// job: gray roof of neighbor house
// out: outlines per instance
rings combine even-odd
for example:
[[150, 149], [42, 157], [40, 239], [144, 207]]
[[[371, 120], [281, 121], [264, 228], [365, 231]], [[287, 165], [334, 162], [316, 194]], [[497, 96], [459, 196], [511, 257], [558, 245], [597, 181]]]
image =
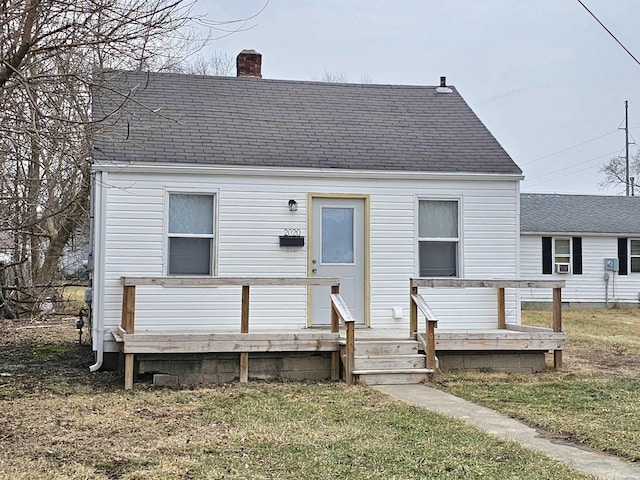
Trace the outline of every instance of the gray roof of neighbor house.
[[640, 197], [632, 197], [581, 195], [539, 194], [521, 194], [521, 232], [525, 233], [608, 234], [640, 235]]
[[344, 84], [137, 72], [102, 72], [107, 81], [106, 87], [95, 92], [93, 111], [94, 121], [112, 113], [108, 121], [98, 125], [94, 137], [94, 159], [96, 163], [120, 161], [160, 162], [269, 167], [291, 167], [503, 174], [522, 174], [519, 168], [453, 87], [450, 93], [438, 93], [436, 87]]

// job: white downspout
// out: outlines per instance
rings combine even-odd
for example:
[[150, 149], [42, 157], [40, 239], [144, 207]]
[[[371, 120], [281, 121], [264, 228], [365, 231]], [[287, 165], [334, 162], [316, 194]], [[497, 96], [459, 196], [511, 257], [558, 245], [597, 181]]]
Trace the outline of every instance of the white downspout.
[[[94, 295], [93, 302], [95, 317], [92, 323], [92, 337], [96, 343], [96, 363], [89, 367], [90, 372], [96, 372], [102, 367], [104, 358], [104, 313], [103, 309], [104, 299], [104, 273], [105, 269], [104, 248], [104, 240], [106, 217], [106, 209], [105, 192], [104, 187], [107, 180], [107, 172], [97, 172], [95, 178], [95, 196], [98, 200], [99, 210], [98, 218], [99, 222], [94, 224], [96, 228], [94, 246]], [[96, 212], [95, 203], [92, 207], [94, 216]]]

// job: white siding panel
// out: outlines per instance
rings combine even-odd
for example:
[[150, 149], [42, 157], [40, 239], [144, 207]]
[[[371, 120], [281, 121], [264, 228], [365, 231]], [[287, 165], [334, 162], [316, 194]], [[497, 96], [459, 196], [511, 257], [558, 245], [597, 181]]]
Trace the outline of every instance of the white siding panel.
[[[570, 274], [562, 274], [542, 275], [542, 267], [541, 236], [535, 235], [522, 235], [521, 240], [521, 260], [522, 276], [528, 278], [558, 279], [566, 281], [566, 286], [562, 291], [563, 301], [570, 302], [604, 303], [606, 299], [604, 272], [604, 258], [617, 258], [617, 237], [595, 236], [582, 236], [582, 251], [583, 271], [582, 275]], [[630, 274], [625, 276], [610, 272], [610, 277], [608, 289], [608, 302], [638, 303], [638, 295], [640, 291], [640, 274]], [[551, 301], [552, 295], [550, 289], [531, 289], [522, 291], [522, 301]]]
[[[166, 191], [216, 193], [216, 273], [221, 276], [307, 276], [307, 197], [309, 193], [369, 195], [370, 205], [370, 281], [371, 325], [375, 328], [408, 328], [409, 278], [417, 275], [416, 210], [418, 198], [461, 198], [463, 269], [465, 278], [514, 278], [517, 271], [517, 183], [492, 181], [448, 181], [327, 179], [241, 176], [139, 174], [125, 172], [109, 174], [109, 190], [103, 250], [105, 255], [104, 321], [106, 330], [119, 325], [122, 291], [119, 280], [122, 275], [162, 275], [165, 270], [165, 229], [164, 208]], [[210, 325], [238, 331], [240, 319], [240, 288], [174, 288], [140, 287], [136, 302], [137, 324], [140, 328], [204, 328]], [[441, 319], [440, 328], [494, 328], [497, 322], [495, 290], [438, 289], [429, 292], [427, 299]], [[251, 296], [251, 325], [256, 327], [299, 328], [306, 324], [307, 297], [305, 288], [254, 287]], [[303, 248], [281, 248], [278, 239], [287, 229], [298, 229], [306, 239]], [[515, 295], [508, 295], [508, 321], [515, 321]], [[392, 307], [403, 307], [404, 319], [392, 319]], [[299, 208], [298, 212], [288, 212], [288, 199], [296, 199]]]

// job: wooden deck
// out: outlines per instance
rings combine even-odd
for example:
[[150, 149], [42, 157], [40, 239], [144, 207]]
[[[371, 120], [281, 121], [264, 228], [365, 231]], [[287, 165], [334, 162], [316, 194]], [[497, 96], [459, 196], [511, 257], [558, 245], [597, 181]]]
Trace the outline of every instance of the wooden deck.
[[[176, 352], [187, 353], [222, 352], [315, 351], [336, 351], [340, 342], [345, 340], [345, 333], [332, 333], [328, 327], [324, 329], [316, 328], [303, 328], [296, 330], [287, 330], [263, 332], [257, 331], [246, 334], [234, 333], [213, 328], [200, 332], [150, 331], [141, 331], [131, 334], [118, 330], [112, 331], [112, 335], [122, 346], [122, 353], [169, 353]], [[549, 329], [526, 331], [512, 330], [509, 325], [507, 330], [496, 329], [478, 330], [446, 330], [438, 329], [435, 334], [436, 351], [455, 351], [474, 350], [478, 351], [499, 350], [552, 350], [564, 348], [566, 337], [565, 332], [554, 332]], [[359, 329], [355, 328], [355, 340], [401, 340], [416, 339], [408, 334], [406, 329]]]
[[[565, 332], [555, 332], [551, 329], [507, 324], [507, 329], [463, 330], [451, 330], [438, 328], [435, 333], [435, 352], [442, 351], [515, 351], [519, 350], [532, 351], [551, 351], [565, 348], [566, 336]], [[356, 340], [372, 340], [376, 339], [399, 340], [415, 339], [415, 335], [410, 337], [405, 329], [355, 329]]]
[[566, 338], [565, 332], [532, 332], [495, 329], [497, 330], [469, 331], [437, 331], [435, 345], [436, 352], [441, 351], [549, 351], [564, 350]]
[[[356, 342], [377, 339], [405, 341], [411, 339], [417, 341], [426, 358], [426, 371], [435, 372], [437, 352], [490, 352], [524, 351], [533, 352], [554, 351], [554, 366], [560, 368], [565, 340], [561, 322], [561, 288], [565, 282], [551, 281], [498, 280], [426, 279], [410, 279], [410, 292], [411, 308], [408, 329], [392, 329], [355, 328], [355, 321], [339, 294], [339, 278], [264, 278], [122, 277], [123, 298], [121, 327], [111, 332], [125, 357], [125, 389], [133, 388], [135, 354], [206, 353], [240, 353], [240, 382], [248, 381], [249, 354], [257, 352], [331, 352], [331, 378], [338, 380], [341, 365], [344, 379], [348, 384], [354, 380]], [[136, 285], [182, 286], [235, 285], [242, 288], [241, 311], [238, 331], [216, 331], [215, 326], [198, 330], [142, 331], [135, 328], [135, 313]], [[327, 285], [331, 287], [331, 326], [327, 328], [306, 328], [263, 331], [249, 328], [250, 285]], [[436, 288], [441, 287], [483, 287], [496, 289], [498, 311], [497, 328], [485, 330], [452, 330], [436, 329], [438, 321], [418, 287]], [[509, 324], [505, 322], [505, 288], [554, 288], [553, 328], [549, 329]], [[419, 314], [424, 320], [424, 328], [419, 330]]]
[[205, 332], [180, 332], [144, 331], [130, 334], [120, 329], [111, 333], [118, 343], [122, 343], [122, 352], [126, 354], [191, 353], [224, 352], [230, 353], [255, 352], [329, 351], [337, 351], [340, 338], [340, 334], [331, 332], [285, 331], [278, 333], [230, 333], [209, 331]]

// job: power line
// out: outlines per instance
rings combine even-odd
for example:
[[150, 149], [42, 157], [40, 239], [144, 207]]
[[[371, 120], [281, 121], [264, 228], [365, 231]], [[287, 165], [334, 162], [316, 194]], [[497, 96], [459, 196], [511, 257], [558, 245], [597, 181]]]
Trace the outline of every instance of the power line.
[[[570, 175], [595, 168], [597, 165], [590, 165], [584, 168], [577, 170], [573, 170], [569, 173], [561, 175], [556, 175], [557, 173], [571, 169], [577, 165], [585, 165], [616, 153], [618, 151], [614, 151], [609, 153], [595, 157], [585, 161], [580, 161], [556, 170], [532, 177], [533, 184], [527, 184], [527, 188], [529, 188], [556, 180], [564, 178]], [[554, 177], [546, 180], [536, 181], [536, 179], [541, 179], [554, 174]]]
[[584, 8], [601, 26], [627, 53], [638, 65], [640, 65], [640, 61], [635, 57], [609, 29], [594, 15], [591, 11], [581, 0], [577, 0]]
[[604, 137], [612, 134], [617, 133], [618, 130], [614, 130], [609, 132], [582, 142], [572, 146], [567, 147], [563, 149], [543, 156], [526, 162], [520, 163], [521, 166], [527, 165], [537, 161], [542, 160], [555, 155], [559, 154], [586, 144]]

